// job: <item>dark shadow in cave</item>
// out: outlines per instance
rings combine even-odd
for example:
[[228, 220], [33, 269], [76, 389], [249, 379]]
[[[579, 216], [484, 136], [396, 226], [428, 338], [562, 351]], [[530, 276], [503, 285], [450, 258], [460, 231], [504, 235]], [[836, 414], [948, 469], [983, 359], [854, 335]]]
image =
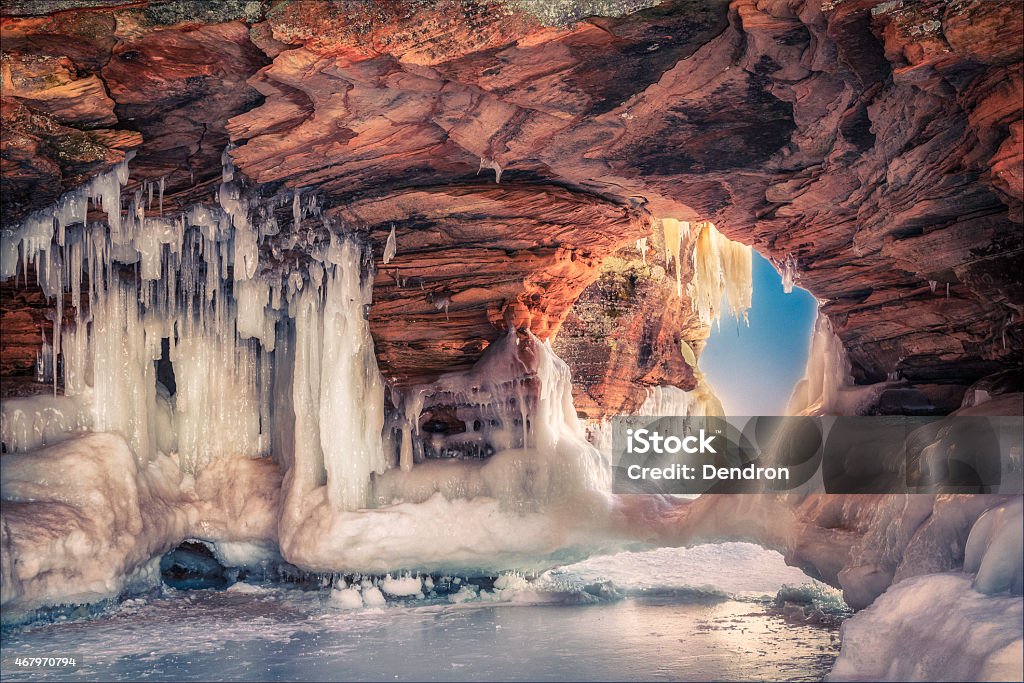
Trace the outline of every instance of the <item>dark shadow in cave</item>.
[[161, 355], [159, 359], [154, 361], [156, 372], [156, 380], [168, 390], [169, 395], [173, 396], [176, 392], [176, 384], [173, 366], [169, 356], [169, 347], [170, 341], [168, 337], [161, 340]]

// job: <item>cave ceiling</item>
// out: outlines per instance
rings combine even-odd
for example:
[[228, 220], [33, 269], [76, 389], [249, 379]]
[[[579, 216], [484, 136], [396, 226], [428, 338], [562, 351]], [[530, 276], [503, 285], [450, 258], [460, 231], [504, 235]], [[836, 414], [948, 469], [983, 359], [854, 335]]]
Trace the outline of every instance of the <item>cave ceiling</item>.
[[[262, 196], [316, 196], [324, 224], [368, 234], [378, 264], [370, 323], [383, 373], [397, 382], [413, 383], [471, 363], [507, 324], [528, 325], [544, 339], [553, 335], [600, 273], [602, 261], [650, 233], [660, 217], [713, 221], [723, 233], [778, 262], [795, 259], [799, 283], [822, 301], [862, 381], [878, 381], [895, 369], [939, 402], [983, 375], [1020, 363], [1024, 346], [1022, 120], [1022, 3], [984, 0], [885, 2], [874, 0], [673, 0], [621, 16], [551, 19], [524, 10], [530, 3], [477, 0], [362, 2], [249, 1], [77, 2], [23, 0], [4, 4], [2, 20], [2, 212], [7, 226], [133, 154], [128, 192], [145, 182], [164, 182], [163, 213], [209, 199], [220, 181], [225, 148], [242, 177]], [[681, 301], [669, 324], [676, 330], [642, 370], [652, 383], [692, 383], [667, 357], [678, 340], [703, 337]], [[399, 254], [385, 266], [380, 257], [393, 226]], [[279, 203], [282, 234], [294, 233], [290, 206]], [[638, 306], [633, 315], [665, 316], [667, 307]]]

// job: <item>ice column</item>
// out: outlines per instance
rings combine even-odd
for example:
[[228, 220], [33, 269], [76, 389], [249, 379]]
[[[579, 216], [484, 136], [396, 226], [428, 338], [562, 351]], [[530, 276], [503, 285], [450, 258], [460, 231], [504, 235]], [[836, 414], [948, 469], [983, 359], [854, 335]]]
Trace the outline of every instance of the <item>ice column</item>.
[[327, 266], [323, 323], [323, 350], [320, 387], [320, 437], [327, 476], [328, 498], [337, 508], [352, 509], [364, 507], [369, 501], [370, 472], [384, 470], [386, 466], [381, 437], [383, 425], [384, 394], [383, 381], [377, 366], [373, 342], [364, 312], [372, 300], [372, 280], [368, 276], [362, 285], [361, 249], [350, 240], [345, 240], [339, 250], [331, 250]]
[[387, 468], [382, 442], [384, 391], [365, 314], [372, 297], [372, 279], [362, 277], [362, 249], [349, 239], [328, 250], [327, 259], [322, 268], [310, 266], [323, 280], [305, 287], [295, 302], [295, 353], [292, 394], [295, 418], [293, 479], [289, 505], [302, 506], [302, 500], [309, 491], [326, 485], [326, 497], [334, 509], [350, 510], [366, 507], [369, 502], [370, 474]]

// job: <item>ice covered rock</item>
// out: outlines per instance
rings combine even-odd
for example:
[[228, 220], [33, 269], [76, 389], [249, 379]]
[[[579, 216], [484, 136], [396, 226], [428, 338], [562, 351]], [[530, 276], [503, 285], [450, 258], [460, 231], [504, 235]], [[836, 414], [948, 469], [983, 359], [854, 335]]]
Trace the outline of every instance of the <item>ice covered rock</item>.
[[970, 577], [957, 572], [919, 576], [894, 585], [871, 606], [845, 622], [842, 627], [842, 650], [827, 680], [834, 681], [1018, 681], [1024, 679], [1024, 637], [1024, 598], [986, 596], [972, 589]]
[[968, 538], [965, 552], [964, 571], [975, 574], [973, 587], [980, 592], [987, 594], [1009, 593], [1018, 596], [1024, 594], [1024, 499], [1016, 498], [985, 512], [975, 523]]
[[2, 511], [2, 531], [0, 535], [0, 598], [5, 622], [19, 620], [34, 609], [63, 604], [90, 603], [160, 583], [160, 557], [187, 538], [207, 542], [221, 566], [260, 566], [274, 560], [281, 472], [270, 459], [224, 458], [205, 470], [196, 481], [183, 473], [176, 459], [160, 454], [143, 463], [119, 434], [87, 432], [35, 451], [4, 454], [0, 460]]
[[186, 537], [188, 522], [186, 514], [168, 514], [177, 504], [181, 472], [167, 457], [140, 467], [124, 439], [114, 434], [87, 434], [34, 452], [5, 454], [0, 460], [2, 508], [2, 598], [4, 621], [16, 620], [26, 612], [47, 605], [86, 603], [114, 596], [138, 583], [153, 585], [159, 581], [158, 558]]

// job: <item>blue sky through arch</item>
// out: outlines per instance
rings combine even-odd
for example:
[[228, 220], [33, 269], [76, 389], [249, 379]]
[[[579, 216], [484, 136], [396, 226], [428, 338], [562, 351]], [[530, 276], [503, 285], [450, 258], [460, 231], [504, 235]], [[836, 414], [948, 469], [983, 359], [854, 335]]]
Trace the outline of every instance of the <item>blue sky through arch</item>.
[[748, 326], [724, 312], [720, 326], [714, 326], [698, 364], [721, 400], [728, 415], [783, 415], [794, 385], [803, 376], [817, 308], [816, 300], [806, 291], [797, 287], [789, 294], [784, 293], [780, 275], [769, 261], [754, 250], [753, 259], [753, 297]]

